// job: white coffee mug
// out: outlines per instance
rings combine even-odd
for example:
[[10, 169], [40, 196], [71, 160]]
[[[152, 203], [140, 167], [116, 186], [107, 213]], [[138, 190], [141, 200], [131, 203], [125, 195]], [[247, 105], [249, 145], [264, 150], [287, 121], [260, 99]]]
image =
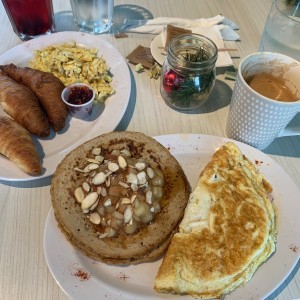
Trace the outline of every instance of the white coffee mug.
[[[271, 144], [276, 137], [281, 136], [300, 134], [300, 130], [296, 132], [292, 132], [286, 129], [287, 125], [300, 110], [300, 63], [292, 58], [281, 54], [270, 52], [258, 52], [249, 55], [242, 60], [239, 66], [230, 106], [226, 130], [228, 137], [248, 144], [260, 149], [264, 149]], [[248, 84], [245, 79], [260, 73], [270, 73], [275, 77], [279, 77], [283, 80], [285, 85], [299, 100], [291, 102], [284, 102], [271, 99], [260, 94], [251, 88]]]

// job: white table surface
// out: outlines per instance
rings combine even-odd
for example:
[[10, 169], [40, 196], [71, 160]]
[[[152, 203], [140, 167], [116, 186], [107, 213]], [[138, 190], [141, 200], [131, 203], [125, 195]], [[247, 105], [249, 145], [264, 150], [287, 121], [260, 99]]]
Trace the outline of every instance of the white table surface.
[[[45, 221], [51, 205], [49, 192], [51, 177], [29, 182], [10, 182], [0, 181], [0, 299], [8, 300], [13, 299], [68, 299], [53, 278], [48, 270], [43, 251], [43, 234]], [[117, 129], [122, 130], [140, 131], [152, 136], [175, 133], [197, 133], [221, 136], [225, 136], [225, 127], [232, 90], [234, 82], [224, 79], [224, 70], [218, 70], [216, 89], [210, 99], [210, 106], [204, 108], [202, 112], [195, 114], [180, 113], [173, 110], [166, 105], [160, 95], [159, 88], [159, 80], [149, 80], [147, 73], [137, 74], [130, 65], [135, 80], [129, 105], [126, 112]], [[271, 4], [271, 0], [221, 0], [166, 0], [162, 1], [148, 0], [130, 1], [114, 1], [119, 14], [128, 5], [138, 7], [154, 17], [162, 16], [190, 18], [211, 17], [221, 13], [239, 25], [240, 42], [225, 42], [226, 46], [239, 49], [233, 55], [234, 66], [238, 66], [239, 60], [246, 55], [257, 51], [260, 36]], [[300, 188], [300, 137], [277, 138], [264, 152], [269, 155], [282, 166]], [[155, 36], [147, 34], [138, 34], [130, 33], [126, 39], [115, 39], [113, 35], [107, 34], [102, 36], [117, 48], [124, 57], [140, 44], [149, 47], [152, 40]], [[300, 298], [300, 261], [284, 283], [271, 295], [268, 299], [293, 299]], [[1, 3], [0, 8], [1, 25], [0, 30], [0, 55], [16, 45], [22, 43], [14, 33]], [[57, 27], [57, 31], [64, 31], [77, 30], [72, 21], [69, 1], [53, 0]], [[299, 127], [300, 119], [298, 114], [294, 121]], [[222, 98], [222, 106], [218, 100]], [[214, 101], [219, 104], [214, 106]]]

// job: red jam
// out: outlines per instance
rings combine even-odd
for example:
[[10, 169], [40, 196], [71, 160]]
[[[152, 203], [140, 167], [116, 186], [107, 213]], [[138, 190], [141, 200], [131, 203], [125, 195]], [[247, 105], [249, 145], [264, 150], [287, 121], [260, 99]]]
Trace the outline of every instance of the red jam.
[[70, 93], [68, 97], [67, 102], [74, 105], [81, 105], [88, 102], [92, 99], [93, 95], [93, 92], [89, 87], [85, 86], [75, 86], [70, 88]]

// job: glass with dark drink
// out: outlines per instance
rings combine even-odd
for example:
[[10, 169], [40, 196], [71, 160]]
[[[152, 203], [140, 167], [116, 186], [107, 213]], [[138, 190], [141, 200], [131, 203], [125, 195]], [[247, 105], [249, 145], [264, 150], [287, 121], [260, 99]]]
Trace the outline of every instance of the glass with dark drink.
[[28, 40], [36, 37], [40, 35], [49, 34], [55, 30], [54, 16], [52, 0], [1, 0], [4, 6], [14, 31], [19, 37], [22, 40]]

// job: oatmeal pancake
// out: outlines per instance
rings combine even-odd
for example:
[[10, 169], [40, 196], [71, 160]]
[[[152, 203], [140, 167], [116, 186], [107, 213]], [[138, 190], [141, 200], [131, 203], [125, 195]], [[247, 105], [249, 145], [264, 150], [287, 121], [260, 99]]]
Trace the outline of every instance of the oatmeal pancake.
[[115, 264], [125, 264], [153, 260], [164, 252], [174, 234], [178, 229], [178, 225], [182, 218], [189, 196], [190, 188], [182, 168], [168, 150], [155, 140], [141, 133], [135, 132], [112, 132], [100, 136], [83, 144], [68, 154], [58, 166], [53, 178], [51, 188], [52, 203], [56, 219], [59, 226], [70, 242], [85, 254], [94, 259]]

